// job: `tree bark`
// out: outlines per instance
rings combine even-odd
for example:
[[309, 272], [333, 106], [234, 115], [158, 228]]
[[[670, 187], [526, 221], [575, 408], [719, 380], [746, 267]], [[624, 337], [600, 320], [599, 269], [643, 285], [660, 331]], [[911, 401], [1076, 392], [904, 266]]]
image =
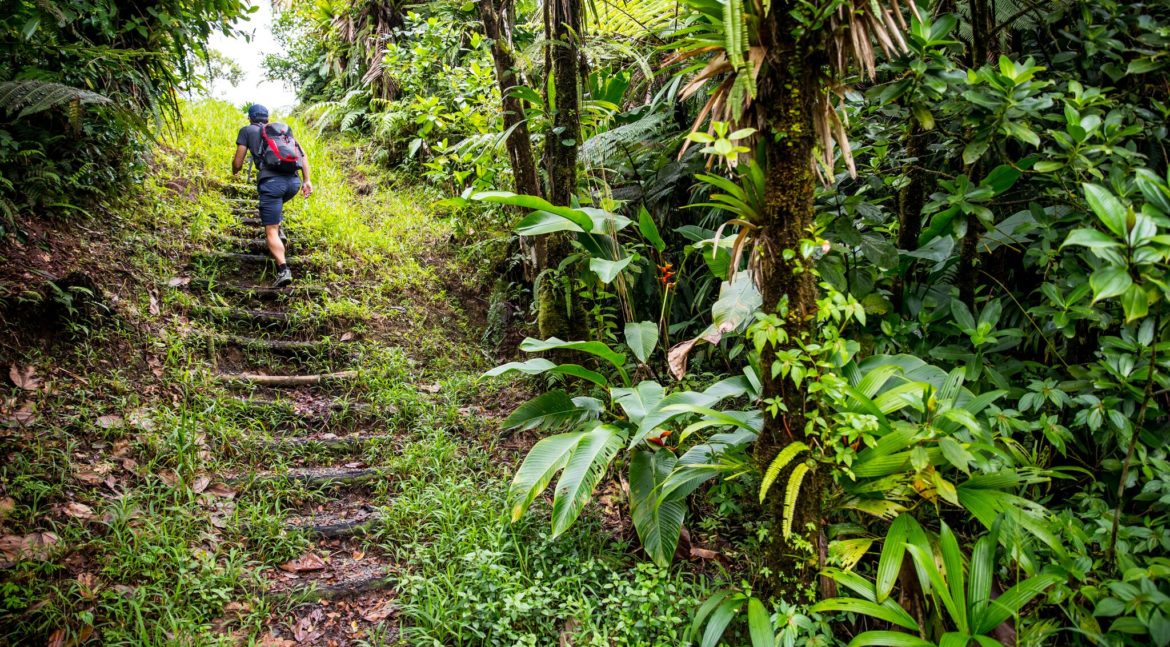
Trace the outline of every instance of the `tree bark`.
[[[785, 313], [785, 328], [791, 338], [808, 338], [813, 334], [817, 293], [810, 260], [800, 256], [801, 240], [808, 237], [814, 214], [814, 142], [813, 101], [820, 84], [814, 73], [820, 68], [814, 51], [799, 44], [794, 37], [788, 5], [773, 8], [761, 27], [761, 43], [768, 53], [758, 79], [758, 96], [753, 105], [764, 143], [766, 188], [765, 207], [757, 246], [760, 289], [765, 310]], [[793, 601], [808, 598], [818, 576], [823, 476], [813, 469], [804, 478], [792, 519], [792, 536], [783, 538], [781, 531], [785, 499], [782, 488], [766, 500], [766, 513], [772, 526], [764, 557], [768, 574], [761, 591]], [[761, 356], [766, 424], [755, 446], [755, 459], [764, 470], [785, 446], [805, 437], [805, 391], [771, 372], [778, 348], [766, 346]], [[784, 410], [771, 416], [766, 401], [781, 402]], [[791, 465], [777, 482], [787, 483]]]
[[[510, 133], [506, 140], [514, 181], [515, 193], [542, 196], [528, 125], [522, 101], [512, 93], [515, 88], [526, 85], [525, 81], [518, 72], [513, 51], [511, 0], [479, 0], [479, 13], [485, 35], [491, 42], [491, 48], [502, 105], [504, 130]], [[534, 279], [537, 272], [547, 264], [544, 237], [520, 237], [520, 245], [526, 259], [525, 268], [525, 278], [530, 281]]]
[[[570, 206], [576, 189], [578, 152], [580, 135], [579, 92], [579, 54], [578, 39], [581, 29], [581, 0], [550, 0], [544, 3], [544, 20], [547, 39], [546, 68], [552, 76], [552, 94], [547, 98], [553, 111], [552, 128], [546, 135], [544, 155], [547, 175], [547, 198], [553, 205]], [[539, 333], [546, 339], [550, 337], [570, 338], [574, 328], [566, 293], [550, 280], [542, 281], [537, 297], [540, 311], [538, 318]], [[571, 247], [565, 234], [553, 234], [547, 237], [547, 250], [542, 270], [555, 267], [569, 254]]]

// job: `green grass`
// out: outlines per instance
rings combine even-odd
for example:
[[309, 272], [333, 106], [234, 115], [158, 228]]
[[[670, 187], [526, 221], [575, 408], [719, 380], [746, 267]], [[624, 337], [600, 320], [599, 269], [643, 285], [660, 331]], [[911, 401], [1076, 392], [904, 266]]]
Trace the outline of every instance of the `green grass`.
[[[224, 103], [204, 103], [185, 107], [187, 151], [160, 151], [152, 178], [118, 202], [104, 235], [133, 282], [122, 282], [113, 323], [72, 322], [80, 330], [56, 344], [3, 353], [5, 363], [37, 366], [56, 381], [54, 390], [29, 393], [5, 387], [0, 398], [34, 402], [42, 418], [35, 429], [3, 440], [8, 459], [0, 467], [0, 493], [16, 502], [3, 521], [4, 535], [49, 530], [58, 537], [46, 559], [26, 559], [0, 575], [0, 641], [31, 638], [43, 642], [55, 631], [99, 645], [225, 644], [260, 639], [270, 613], [284, 608], [260, 595], [259, 569], [296, 557], [311, 544], [302, 532], [288, 530], [282, 522], [305, 505], [327, 501], [332, 493], [279, 479], [243, 488], [229, 501], [191, 490], [200, 477], [261, 471], [282, 474], [299, 463], [326, 464], [346, 459], [331, 450], [308, 444], [276, 457], [265, 443], [307, 428], [287, 399], [250, 404], [210, 380], [208, 332], [267, 336], [269, 332], [200, 321], [188, 309], [206, 299], [162, 284], [181, 273], [189, 255], [232, 229], [231, 205], [219, 198], [242, 114]], [[521, 454], [501, 447], [495, 403], [511, 397], [501, 382], [477, 379], [490, 364], [474, 341], [480, 337], [456, 299], [444, 289], [443, 276], [474, 275], [443, 250], [450, 226], [427, 208], [433, 199], [422, 189], [396, 186], [377, 170], [346, 163], [347, 144], [319, 138], [311, 127], [289, 119], [313, 162], [315, 195], [289, 203], [289, 236], [327, 262], [314, 279], [342, 286], [323, 301], [290, 304], [302, 322], [288, 334], [308, 338], [356, 333], [360, 341], [294, 363], [305, 370], [331, 370], [357, 364], [363, 376], [333, 393], [342, 408], [330, 414], [330, 428], [392, 435], [352, 453], [385, 476], [368, 491], [368, 499], [389, 521], [365, 542], [395, 562], [398, 613], [361, 644], [386, 644], [392, 634], [411, 645], [550, 645], [569, 635], [577, 645], [679, 645], [685, 619], [711, 586], [679, 565], [669, 570], [647, 565], [605, 527], [595, 506], [564, 537], [549, 539], [546, 505], [514, 525], [504, 516], [506, 487]], [[247, 279], [246, 273], [201, 263], [193, 271], [225, 281]], [[59, 512], [70, 501], [91, 506], [93, 519], [75, 519]], [[95, 423], [102, 415], [149, 421], [104, 429]], [[375, 188], [362, 196], [354, 191], [352, 180], [359, 176]], [[73, 475], [96, 470], [102, 478], [85, 483]], [[167, 188], [177, 177], [187, 182], [182, 193]], [[266, 357], [249, 352], [243, 358], [255, 365]], [[248, 603], [241, 612], [227, 612], [229, 603]], [[152, 290], [162, 311], [150, 313]]]

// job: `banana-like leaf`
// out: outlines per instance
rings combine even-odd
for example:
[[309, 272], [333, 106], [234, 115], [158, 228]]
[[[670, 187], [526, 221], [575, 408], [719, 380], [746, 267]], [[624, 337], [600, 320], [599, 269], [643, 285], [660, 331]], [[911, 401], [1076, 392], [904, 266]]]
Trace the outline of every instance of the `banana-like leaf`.
[[581, 210], [567, 207], [553, 205], [540, 197], [503, 191], [486, 191], [472, 194], [469, 199], [476, 201], [504, 204], [548, 213], [570, 221], [583, 231], [591, 231], [593, 227], [593, 220]]
[[575, 350], [587, 353], [601, 358], [612, 364], [622, 377], [624, 382], [628, 383], [628, 377], [624, 369], [626, 361], [626, 356], [613, 350], [603, 343], [596, 341], [565, 341], [553, 337], [546, 340], [539, 340], [532, 338], [527, 338], [520, 344], [520, 349], [526, 352], [543, 352], [551, 350]]
[[522, 430], [535, 429], [546, 429], [565, 425], [577, 420], [583, 412], [563, 390], [557, 389], [543, 394], [527, 402], [519, 407], [504, 421], [502, 426], [506, 429], [518, 428]]
[[625, 340], [627, 345], [641, 363], [645, 363], [657, 344], [659, 336], [659, 330], [656, 323], [649, 321], [630, 322], [625, 325], [624, 332]]
[[995, 556], [998, 540], [999, 523], [996, 523], [990, 533], [978, 539], [972, 552], [968, 575], [968, 598], [971, 610], [971, 623], [975, 625], [975, 620], [980, 617], [991, 598], [992, 584], [995, 566]]
[[628, 256], [624, 258], [616, 261], [600, 258], [589, 258], [589, 269], [596, 274], [603, 284], [608, 284], [614, 281], [623, 269], [628, 266], [634, 257]]
[[631, 423], [639, 426], [648, 413], [655, 410], [665, 397], [665, 389], [656, 382], [647, 380], [639, 383], [635, 388], [615, 388], [610, 391], [614, 400], [622, 407]]
[[680, 498], [660, 502], [657, 498], [657, 490], [674, 468], [678, 460], [668, 450], [634, 450], [630, 463], [629, 478], [631, 515], [644, 549], [654, 562], [662, 566], [668, 566], [671, 562], [677, 547], [686, 511], [685, 501]]
[[724, 589], [716, 592], [701, 605], [694, 615], [688, 634], [693, 637], [698, 635], [699, 631], [703, 624], [716, 608], [718, 608], [732, 593], [728, 590]]
[[535, 498], [547, 487], [554, 475], [568, 463], [574, 449], [580, 441], [585, 432], [572, 432], [544, 438], [534, 445], [517, 471], [509, 488], [508, 497], [511, 519], [514, 523], [519, 520]]
[[606, 473], [610, 463], [624, 442], [624, 432], [620, 427], [606, 424], [598, 426], [583, 435], [573, 452], [555, 489], [552, 516], [552, 534], [554, 538], [568, 529], [580, 514], [591, 497], [593, 491]]
[[608, 380], [602, 375], [576, 364], [565, 364], [559, 365], [545, 358], [533, 358], [524, 362], [511, 362], [494, 368], [484, 373], [482, 377], [493, 377], [503, 375], [515, 371], [524, 373], [528, 375], [535, 375], [543, 373], [563, 374], [582, 378], [604, 388], [608, 386]]

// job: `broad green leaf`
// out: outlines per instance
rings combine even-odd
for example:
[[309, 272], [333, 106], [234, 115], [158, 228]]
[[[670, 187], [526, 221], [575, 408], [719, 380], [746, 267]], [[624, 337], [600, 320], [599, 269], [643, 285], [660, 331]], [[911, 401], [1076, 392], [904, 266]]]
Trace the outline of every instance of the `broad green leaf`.
[[888, 598], [895, 584], [902, 565], [906, 548], [906, 541], [910, 528], [918, 523], [910, 514], [901, 514], [891, 525], [883, 542], [878, 564], [875, 582], [875, 602], [882, 603]]
[[1142, 318], [1148, 315], [1149, 307], [1148, 297], [1145, 290], [1139, 285], [1134, 284], [1129, 286], [1121, 296], [1121, 301], [1126, 317], [1126, 324]]
[[[716, 647], [726, 628], [738, 613], [743, 598], [739, 596], [732, 596], [722, 602], [711, 616], [703, 635], [701, 647]], [[740, 0], [729, 0], [734, 3]]]
[[995, 555], [998, 539], [998, 524], [992, 532], [979, 538], [976, 542], [971, 557], [968, 578], [968, 598], [971, 607], [974, 623], [991, 598], [991, 589], [995, 568]]
[[910, 614], [890, 599], [883, 604], [857, 598], [838, 597], [826, 599], [812, 606], [811, 610], [815, 612], [840, 611], [870, 616], [912, 630], [918, 630], [918, 625]]
[[1072, 231], [1061, 246], [1077, 245], [1092, 248], [1105, 248], [1124, 247], [1123, 243], [1096, 229], [1090, 229], [1080, 228]]
[[503, 423], [503, 428], [508, 429], [518, 428], [524, 430], [540, 428], [545, 429], [554, 427], [568, 423], [576, 419], [582, 411], [563, 390], [557, 389], [540, 395], [517, 408]]
[[522, 219], [515, 228], [516, 233], [522, 236], [534, 236], [565, 231], [578, 232], [586, 231], [575, 222], [559, 215], [544, 211], [535, 211]]
[[548, 372], [549, 373], [571, 375], [585, 379], [604, 388], [608, 386], [608, 380], [602, 375], [576, 364], [567, 364], [559, 365], [545, 358], [534, 358], [523, 362], [511, 362], [492, 369], [484, 373], [482, 377], [493, 377], [503, 375], [515, 371], [524, 373], [528, 375], [535, 375]]
[[760, 600], [751, 596], [748, 600], [748, 624], [752, 647], [774, 647], [775, 641], [770, 615]]
[[941, 525], [939, 540], [939, 549], [942, 557], [946, 580], [949, 588], [950, 596], [954, 603], [951, 618], [959, 630], [965, 633], [970, 632], [969, 620], [967, 616], [966, 589], [963, 568], [963, 556], [956, 537], [944, 521]]
[[731, 594], [727, 589], [718, 591], [705, 601], [696, 612], [692, 621], [689, 633], [692, 637], [697, 636], [701, 627], [714, 610], [720, 606]]
[[626, 343], [639, 361], [645, 363], [657, 344], [659, 336], [658, 325], [648, 320], [641, 322], [630, 322], [625, 325], [624, 334]]
[[629, 481], [631, 516], [644, 549], [654, 562], [662, 566], [669, 566], [677, 547], [686, 511], [686, 502], [680, 498], [659, 502], [656, 491], [675, 467], [677, 460], [671, 452], [663, 450], [638, 449], [632, 453], [629, 470]]
[[979, 634], [985, 634], [1004, 622], [1010, 617], [1019, 613], [1021, 609], [1037, 596], [1064, 579], [1056, 575], [1046, 574], [1036, 576], [1020, 582], [1010, 588], [997, 598], [990, 601], [987, 607], [979, 617], [974, 620], [972, 630]]
[[913, 635], [894, 631], [876, 630], [864, 632], [858, 635], [849, 642], [847, 647], [938, 647], [934, 644]]
[[471, 200], [494, 203], [505, 204], [548, 213], [569, 220], [583, 231], [591, 231], [593, 227], [593, 220], [580, 210], [567, 207], [553, 205], [540, 197], [503, 191], [484, 191], [469, 196]]
[[604, 284], [608, 284], [614, 281], [623, 269], [628, 266], [634, 257], [628, 256], [620, 260], [616, 261], [599, 258], [590, 258], [589, 263], [590, 270], [594, 272]]
[[658, 252], [664, 251], [666, 246], [650, 213], [644, 207], [640, 207], [638, 219], [639, 229], [643, 237], [647, 239]]
[[615, 388], [611, 390], [612, 397], [623, 409], [631, 423], [639, 425], [649, 412], [655, 410], [665, 397], [665, 389], [657, 382], [646, 380], [639, 383], [635, 388]]
[[551, 350], [576, 350], [597, 356], [607, 361], [614, 366], [622, 377], [624, 382], [628, 379], [623, 367], [627, 359], [624, 355], [613, 350], [603, 343], [596, 341], [575, 341], [567, 342], [554, 337], [547, 340], [540, 340], [528, 338], [521, 343], [520, 349], [526, 352], [543, 352]]
[[1084, 183], [1083, 188], [1088, 204], [1101, 221], [1114, 235], [1123, 240], [1127, 238], [1128, 231], [1127, 222], [1128, 210], [1109, 190], [1093, 183]]
[[1124, 267], [1105, 267], [1091, 273], [1089, 282], [1094, 292], [1094, 302], [1120, 295], [1126, 292], [1132, 284], [1132, 280], [1127, 271]]
[[508, 499], [512, 523], [518, 521], [537, 496], [547, 487], [554, 475], [568, 463], [573, 450], [581, 440], [584, 432], [573, 432], [544, 438], [534, 445], [517, 471], [509, 488]]
[[613, 458], [624, 443], [622, 430], [614, 425], [600, 425], [583, 435], [574, 450], [555, 489], [552, 516], [552, 534], [554, 538], [568, 529], [577, 518], [591, 497], [593, 491], [604, 476]]

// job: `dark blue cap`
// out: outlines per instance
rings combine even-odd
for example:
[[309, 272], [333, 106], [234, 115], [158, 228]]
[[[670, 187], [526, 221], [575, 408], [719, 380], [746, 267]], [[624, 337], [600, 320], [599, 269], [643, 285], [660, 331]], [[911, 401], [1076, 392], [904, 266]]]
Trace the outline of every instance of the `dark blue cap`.
[[252, 123], [261, 122], [267, 122], [269, 115], [268, 109], [264, 106], [259, 104], [252, 104], [248, 109], [248, 115], [249, 119]]

